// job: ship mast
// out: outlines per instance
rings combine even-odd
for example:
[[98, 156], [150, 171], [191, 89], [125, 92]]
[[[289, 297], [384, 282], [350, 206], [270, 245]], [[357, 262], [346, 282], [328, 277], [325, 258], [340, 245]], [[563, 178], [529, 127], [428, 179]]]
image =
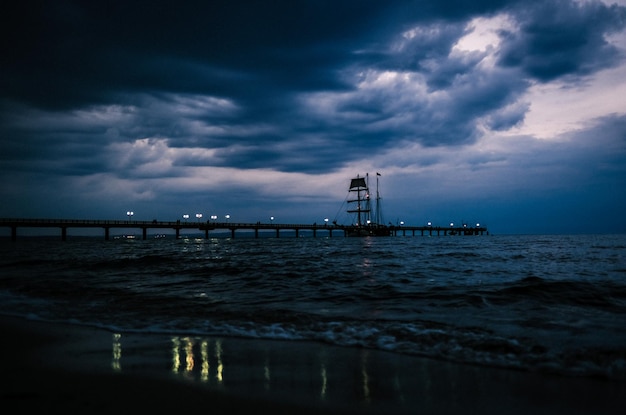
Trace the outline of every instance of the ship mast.
[[380, 174], [376, 172], [376, 205], [375, 222], [376, 226], [381, 225], [382, 217], [382, 216], [380, 212], [380, 205], [379, 184], [379, 178]]
[[370, 198], [368, 184], [369, 175], [367, 173], [365, 178], [358, 176], [352, 179], [350, 185], [349, 192], [353, 192], [356, 193], [356, 199], [347, 200], [350, 203], [356, 203], [356, 209], [348, 209], [348, 213], [357, 213], [357, 226], [361, 226], [370, 221]]

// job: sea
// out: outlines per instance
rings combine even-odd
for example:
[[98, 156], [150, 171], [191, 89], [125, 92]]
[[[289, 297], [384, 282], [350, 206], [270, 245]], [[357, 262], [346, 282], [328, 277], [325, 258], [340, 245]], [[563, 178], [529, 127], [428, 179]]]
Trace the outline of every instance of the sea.
[[242, 237], [192, 235], [176, 238], [170, 235], [143, 239], [88, 237], [21, 237], [0, 239], [0, 314], [107, 329], [113, 332], [265, 339], [284, 342], [317, 342], [340, 347], [374, 350], [468, 364], [571, 376], [626, 381], [626, 235], [546, 235], [404, 236], [354, 238], [318, 236]]

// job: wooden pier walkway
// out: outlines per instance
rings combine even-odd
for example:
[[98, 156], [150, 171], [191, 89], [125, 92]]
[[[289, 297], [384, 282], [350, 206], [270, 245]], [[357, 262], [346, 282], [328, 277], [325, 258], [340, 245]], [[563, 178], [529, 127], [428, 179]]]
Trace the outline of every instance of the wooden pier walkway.
[[[278, 238], [281, 232], [290, 231], [297, 237], [304, 236], [300, 233], [305, 230], [314, 237], [321, 235], [332, 237], [334, 233], [344, 236], [355, 227], [333, 224], [294, 224], [260, 223], [202, 222], [166, 221], [104, 220], [57, 219], [0, 218], [0, 227], [11, 227], [11, 238], [15, 241], [18, 235], [17, 228], [60, 228], [62, 240], [67, 240], [67, 228], [87, 228], [104, 229], [104, 239], [109, 240], [111, 235], [111, 229], [141, 229], [143, 240], [147, 239], [149, 229], [171, 229], [175, 231], [176, 239], [180, 237], [181, 230], [196, 230], [204, 233], [205, 237], [209, 238], [209, 232], [218, 230], [225, 231], [230, 231], [230, 237], [235, 239], [236, 231], [246, 231], [253, 234], [256, 239], [261, 232], [273, 234]], [[391, 225], [382, 227], [389, 230], [389, 236], [414, 236], [481, 235], [488, 234], [488, 230], [484, 227], [469, 227], [465, 225], [458, 227], [421, 226], [395, 226]]]

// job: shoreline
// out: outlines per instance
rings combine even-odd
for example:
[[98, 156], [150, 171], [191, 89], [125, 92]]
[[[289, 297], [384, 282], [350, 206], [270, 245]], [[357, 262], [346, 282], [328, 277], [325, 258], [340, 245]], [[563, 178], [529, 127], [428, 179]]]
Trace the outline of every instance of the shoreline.
[[1, 401], [25, 413], [40, 409], [50, 413], [99, 413], [199, 409], [212, 410], [270, 411], [275, 414], [301, 413], [403, 414], [407, 413], [436, 414], [461, 413], [554, 414], [621, 413], [626, 404], [626, 383], [596, 379], [568, 377], [465, 365], [363, 349], [348, 348], [305, 342], [114, 333], [101, 329], [28, 320], [17, 317], [0, 316], [0, 327], [3, 337], [2, 347], [3, 387]]

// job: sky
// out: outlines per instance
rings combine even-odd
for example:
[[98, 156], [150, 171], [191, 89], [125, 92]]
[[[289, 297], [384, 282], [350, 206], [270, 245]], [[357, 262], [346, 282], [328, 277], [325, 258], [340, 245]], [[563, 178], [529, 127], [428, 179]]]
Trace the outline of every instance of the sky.
[[417, 226], [481, 223], [493, 234], [626, 233], [626, 0], [456, 0], [370, 1], [366, 0], [186, 1], [20, 1], [0, 16], [0, 218], [126, 219], [130, 210], [134, 220], [178, 220], [185, 214], [244, 222], [322, 223], [325, 218], [349, 224], [345, 202], [351, 177], [368, 175], [373, 194], [378, 186], [384, 222]]

